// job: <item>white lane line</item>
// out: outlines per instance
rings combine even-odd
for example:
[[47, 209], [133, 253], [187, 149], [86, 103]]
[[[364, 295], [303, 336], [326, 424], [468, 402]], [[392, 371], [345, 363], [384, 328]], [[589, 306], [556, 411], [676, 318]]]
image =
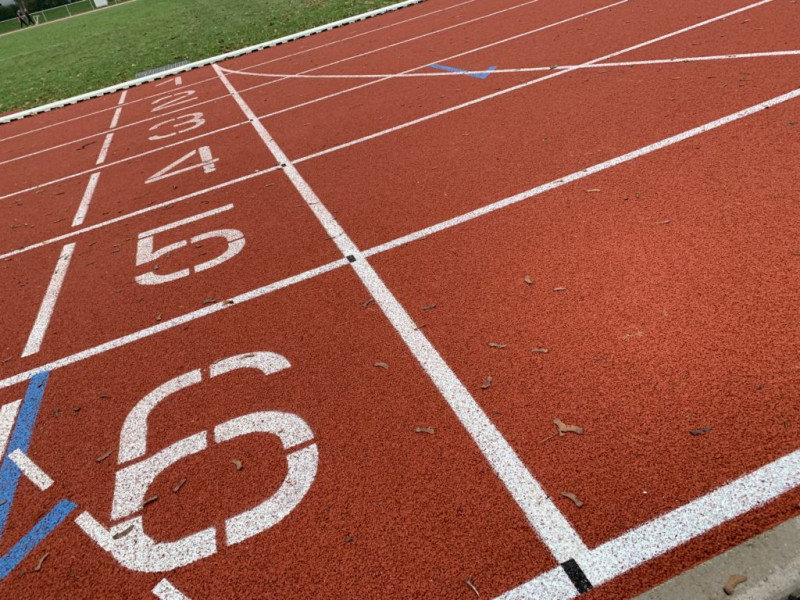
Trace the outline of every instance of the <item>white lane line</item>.
[[64, 246], [58, 260], [27, 342], [21, 356], [25, 357], [38, 352], [41, 346], [54, 310], [56, 302], [68, 269], [75, 246], [75, 242]]
[[791, 100], [800, 97], [800, 88], [746, 108], [721, 118], [672, 136], [570, 174], [485, 206], [371, 248], [363, 253], [368, 257], [409, 243], [469, 221], [592, 175], [681, 142]]
[[109, 128], [113, 129], [117, 127], [122, 110], [122, 106], [125, 102], [127, 97], [128, 90], [123, 90], [118, 101], [118, 105], [115, 111]]
[[[521, 8], [539, 2], [539, 0], [528, 0], [520, 4], [502, 9], [464, 21], [458, 22], [452, 25], [439, 29], [376, 48], [354, 55], [320, 65], [314, 67], [300, 72], [299, 75], [310, 73], [380, 52], [435, 35], [457, 28], [472, 24], [476, 22]], [[279, 79], [261, 84], [257, 87], [262, 87], [279, 83], [283, 79]], [[243, 72], [247, 75], [251, 75], [251, 73]], [[621, 0], [621, 2], [627, 2], [627, 0]], [[579, 17], [571, 17], [574, 19]], [[229, 72], [225, 69], [222, 70]]]
[[36, 487], [42, 491], [46, 490], [53, 485], [54, 481], [37, 465], [25, 454], [18, 448], [8, 455], [9, 457], [19, 469], [25, 477], [27, 477]]
[[347, 265], [347, 260], [340, 259], [326, 264], [230, 298], [232, 303], [219, 302], [149, 327], [59, 359], [7, 378], [0, 381], [0, 389], [8, 387], [26, 381], [31, 377], [42, 372], [55, 370], [152, 336], [218, 312], [267, 295]]
[[447, 77], [470, 75], [505, 74], [537, 72], [544, 72], [568, 69], [574, 70], [581, 69], [598, 69], [610, 67], [626, 67], [692, 63], [697, 62], [734, 60], [743, 59], [796, 56], [800, 55], [800, 50], [750, 53], [688, 57], [593, 64], [560, 65], [484, 70], [473, 71], [467, 70], [452, 72], [445, 71], [415, 72], [408, 71], [394, 74], [390, 73], [378, 74], [296, 74], [274, 73], [253, 73], [245, 71], [239, 71], [222, 68], [225, 73], [255, 77], [302, 79], [361, 79], [394, 78]]
[[583, 542], [509, 444], [497, 429], [447, 363], [418, 327], [351, 239], [328, 210], [232, 85], [218, 66], [213, 66], [219, 77], [274, 157], [284, 167], [284, 171], [320, 223], [348, 261], [356, 274], [470, 435], [525, 515], [532, 527], [557, 560], [563, 562], [587, 550]]
[[234, 208], [234, 204], [229, 204], [198, 214], [188, 217], [178, 221], [161, 226], [139, 233], [137, 238], [141, 239], [153, 236], [160, 233], [194, 222], [225, 212]]
[[91, 175], [85, 191], [72, 223], [72, 227], [77, 227], [83, 224], [96, 188], [101, 172], [96, 172]]
[[22, 400], [15, 400], [0, 407], [0, 464], [5, 456], [6, 447]]
[[152, 590], [153, 594], [161, 600], [191, 600], [176, 588], [164, 577]]
[[[576, 557], [577, 562], [593, 585], [601, 585], [650, 560], [678, 547], [731, 520], [761, 506], [800, 485], [800, 449], [788, 454], [676, 509], [658, 517]], [[545, 574], [499, 596], [498, 600], [515, 600], [539, 598], [536, 592], [542, 588], [542, 578], [550, 574]], [[576, 596], [574, 588], [546, 597], [553, 600], [567, 600]]]
[[130, 213], [99, 223], [66, 233], [56, 237], [11, 251], [0, 255], [0, 260], [13, 257], [23, 253], [62, 241], [88, 232], [93, 231], [160, 209], [234, 185], [278, 170], [279, 166], [275, 166], [223, 182], [219, 184], [190, 193], [179, 197], [146, 207]]
[[113, 141], [114, 133], [108, 133], [105, 137], [98, 157], [95, 165], [101, 165], [105, 162], [110, 146], [112, 139]]
[[121, 159], [68, 175], [37, 185], [0, 196], [0, 200], [43, 188], [79, 177], [87, 174], [104, 170], [114, 166], [134, 160], [177, 146], [239, 127], [248, 123], [246, 121], [222, 127], [218, 129], [201, 134], [175, 142], [134, 155], [129, 156]]
[[[459, 3], [394, 23], [320, 45], [256, 64], [249, 68], [287, 59], [333, 45], [349, 41], [355, 38], [371, 34], [432, 15], [454, 9], [463, 5], [471, 3], [478, 0], [466, 0]], [[39, 132], [107, 112], [114, 109], [114, 107], [108, 107], [103, 109], [47, 125], [39, 128], [26, 131], [0, 139], [0, 143]], [[174, 90], [166, 90], [138, 98], [130, 102], [128, 106], [166, 94], [170, 93]], [[103, 134], [109, 131], [102, 131], [85, 137], [74, 140], [63, 145], [68, 145]], [[192, 82], [192, 86], [217, 80], [217, 76], [213, 76]], [[153, 119], [163, 117], [159, 115], [154, 117], [126, 125], [125, 127], [136, 125]], [[208, 101], [215, 101], [227, 98], [226, 94]], [[172, 114], [182, 109], [165, 114]], [[129, 91], [125, 89], [123, 93]]]
[[[583, 19], [589, 16], [627, 3], [629, 0], [618, 0], [618, 1], [598, 8], [545, 25], [537, 27], [509, 37], [445, 57], [430, 61], [404, 71], [398, 75], [412, 73], [420, 69], [428, 68], [431, 63], [443, 63], [483, 50], [560, 26], [573, 21]], [[325, 95], [288, 107], [258, 117], [264, 119], [295, 110], [308, 106], [389, 80], [394, 79], [396, 75], [389, 75], [382, 78]], [[241, 93], [245, 93], [268, 84], [260, 84], [243, 89]]]
[[459, 110], [473, 106], [557, 77], [562, 76], [593, 64], [602, 62], [625, 53], [631, 52], [704, 26], [730, 17], [748, 10], [773, 2], [775, 0], [761, 0], [749, 5], [686, 27], [585, 62], [570, 68], [555, 71], [551, 74], [512, 86], [436, 112], [377, 132], [294, 160], [295, 163], [300, 163], [368, 141], [372, 140]]

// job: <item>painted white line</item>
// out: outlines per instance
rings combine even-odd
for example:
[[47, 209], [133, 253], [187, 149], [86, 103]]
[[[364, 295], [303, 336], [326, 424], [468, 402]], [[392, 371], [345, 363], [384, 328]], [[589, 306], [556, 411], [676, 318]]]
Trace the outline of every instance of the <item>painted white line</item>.
[[689, 57], [592, 64], [561, 65], [514, 68], [472, 71], [466, 70], [455, 72], [444, 71], [387, 73], [379, 74], [296, 74], [274, 73], [255, 73], [222, 68], [225, 73], [255, 77], [299, 79], [361, 79], [394, 78], [447, 77], [455, 77], [467, 75], [487, 75], [553, 71], [557, 70], [598, 69], [610, 67], [626, 67], [692, 63], [697, 62], [734, 60], [757, 58], [780, 57], [796, 56], [800, 55], [800, 50], [791, 50], [753, 53]]
[[53, 485], [54, 481], [24, 453], [18, 448], [8, 455], [9, 457], [19, 469], [36, 487], [42, 491], [46, 490]]
[[[292, 53], [253, 65], [255, 67], [274, 62], [289, 59], [296, 56], [352, 40], [359, 37], [376, 33], [382, 30], [397, 26], [435, 14], [454, 9], [478, 0], [466, 0], [462, 2], [381, 27], [371, 29], [367, 31]], [[94, 116], [114, 109], [113, 106], [44, 126], [39, 128], [26, 131], [4, 138], [0, 138], [0, 142], [7, 141], [42, 131], [51, 128], [56, 127]], [[130, 102], [129, 106], [164, 94], [171, 93], [173, 89], [144, 96]], [[191, 84], [196, 85], [216, 80], [216, 75], [208, 78], [195, 81]], [[93, 135], [107, 133], [103, 131]], [[82, 138], [73, 142], [89, 138]], [[163, 85], [164, 81], [156, 86]], [[218, 100], [224, 97], [214, 99]], [[127, 92], [126, 88], [123, 93]]]
[[139, 239], [155, 236], [156, 234], [180, 227], [187, 224], [194, 222], [225, 212], [234, 208], [234, 204], [228, 204], [223, 206], [171, 223], [143, 232], [138, 234]]
[[161, 600], [191, 600], [176, 588], [164, 577], [152, 590], [153, 594]]
[[75, 242], [64, 246], [58, 260], [32, 329], [25, 347], [21, 356], [25, 357], [37, 353], [41, 346], [54, 310], [56, 302], [66, 275], [75, 246]]
[[516, 588], [512, 589], [496, 598], [496, 600], [570, 600], [580, 595], [561, 566], [554, 568]]
[[300, 163], [368, 141], [375, 139], [456, 111], [476, 105], [560, 76], [596, 63], [600, 63], [609, 59], [656, 43], [721, 20], [754, 8], [773, 2], [775, 0], [761, 0], [749, 5], [686, 27], [585, 62], [574, 67], [556, 71], [548, 75], [515, 85], [436, 112], [354, 140], [328, 148], [313, 154], [294, 160], [295, 163]]
[[387, 251], [461, 224], [576, 181], [694, 137], [791, 100], [800, 97], [800, 88], [718, 119], [632, 151], [586, 168], [469, 212], [395, 239], [365, 251], [367, 257]]
[[118, 217], [57, 236], [53, 238], [14, 250], [0, 255], [0, 260], [13, 257], [29, 251], [50, 245], [88, 232], [93, 231], [160, 209], [228, 187], [278, 170], [280, 168], [275, 166], [223, 182], [214, 186], [193, 192], [176, 198], [152, 205]]
[[291, 41], [391, 12], [426, 1], [424, 0], [405, 0], [399, 3], [377, 9], [279, 38], [201, 60], [156, 74], [132, 80], [30, 109], [0, 117], [0, 124], [20, 119], [25, 117], [65, 106], [153, 81], [246, 54], [285, 43]]
[[478, 404], [444, 359], [429, 341], [350, 238], [261, 123], [218, 66], [214, 65], [214, 69], [277, 162], [284, 165], [284, 171], [320, 223], [344, 256], [353, 259], [351, 266], [387, 318], [480, 449], [523, 512], [534, 530], [559, 562], [563, 562], [587, 550], [581, 539]]
[[72, 227], [77, 227], [83, 224], [96, 188], [101, 172], [96, 172], [91, 175], [85, 191], [72, 223]]
[[[573, 21], [583, 19], [593, 14], [598, 13], [628, 2], [628, 0], [617, 0], [619, 1], [598, 8], [542, 26], [537, 27], [512, 36], [495, 41], [488, 44], [422, 64], [402, 72], [398, 75], [411, 73], [429, 67], [431, 62], [438, 63], [447, 62], [483, 50], [560, 26]], [[295, 110], [377, 84], [395, 78], [395, 74], [389, 76], [315, 98], [292, 106], [277, 110], [259, 117], [260, 119], [264, 119]], [[267, 84], [260, 84], [242, 90], [242, 93], [250, 91]]]
[[8, 387], [26, 381], [31, 377], [42, 372], [55, 370], [152, 336], [218, 312], [267, 295], [347, 265], [347, 260], [340, 259], [304, 272], [241, 294], [230, 298], [232, 303], [220, 302], [174, 318], [85, 350], [73, 354], [7, 378], [0, 381], [0, 389]]
[[[705, 533], [774, 499], [800, 485], [800, 449], [733, 481], [672, 511], [631, 530], [620, 536], [576, 557], [577, 562], [593, 585], [600, 585], [654, 558], [678, 547]], [[542, 588], [542, 578], [550, 575], [545, 574], [501, 595], [499, 599], [506, 600], [529, 599], [542, 597], [535, 593]], [[574, 588], [571, 595], [559, 593], [546, 596], [555, 600], [565, 600], [575, 597]]]
[[127, 97], [128, 90], [123, 90], [118, 101], [118, 105], [115, 111], [111, 121], [110, 128], [112, 129], [116, 128], [121, 114], [122, 106], [125, 102]]
[[0, 407], [0, 464], [5, 454], [6, 447], [22, 400], [15, 400]]
[[114, 133], [108, 133], [106, 135], [98, 157], [95, 165], [101, 165], [105, 162], [110, 146], [111, 142], [113, 139]]

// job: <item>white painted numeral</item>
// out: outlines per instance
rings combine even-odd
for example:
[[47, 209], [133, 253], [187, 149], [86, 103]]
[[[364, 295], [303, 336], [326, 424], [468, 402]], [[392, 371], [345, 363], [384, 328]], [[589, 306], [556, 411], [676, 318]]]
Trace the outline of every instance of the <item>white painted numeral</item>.
[[245, 247], [245, 238], [241, 231], [234, 229], [221, 229], [193, 236], [190, 240], [183, 240], [155, 249], [153, 238], [157, 234], [233, 209], [233, 203], [223, 207], [166, 225], [140, 234], [137, 246], [137, 267], [150, 263], [171, 252], [185, 247], [189, 243], [194, 244], [218, 237], [227, 243], [227, 247], [223, 253], [216, 257], [196, 265], [192, 269], [186, 268], [170, 273], [157, 273], [153, 270], [136, 276], [134, 280], [141, 285], [159, 285], [180, 279], [189, 276], [191, 272], [199, 273], [215, 267], [229, 260], [238, 254]]
[[[240, 416], [219, 424], [211, 431], [201, 431], [184, 438], [146, 457], [150, 414], [163, 402], [180, 390], [201, 384], [205, 370], [195, 369], [162, 384], [140, 400], [127, 416], [121, 430], [118, 460], [121, 468], [117, 471], [110, 519], [118, 521], [109, 532], [86, 513], [80, 517], [79, 525], [88, 533], [124, 567], [138, 572], [163, 572], [182, 567], [215, 554], [218, 548], [216, 526], [208, 527], [174, 541], [162, 542], [152, 538], [145, 530], [141, 512], [148, 489], [160, 474], [182, 459], [206, 450], [210, 439], [219, 445], [243, 436], [266, 434], [278, 437], [286, 454], [287, 474], [279, 489], [254, 507], [226, 519], [224, 525], [224, 544], [230, 547], [264, 532], [284, 519], [303, 499], [313, 484], [318, 469], [318, 451], [313, 432], [307, 423], [297, 414], [275, 411], [260, 411]], [[290, 363], [285, 357], [271, 352], [253, 352], [232, 356], [212, 364], [207, 371], [208, 379], [245, 369], [255, 369], [268, 376], [290, 368]]]
[[152, 107], [151, 112], [158, 112], [168, 108], [194, 101], [196, 98], [196, 91], [191, 89], [173, 92], [154, 99], [151, 103]]
[[155, 134], [147, 138], [151, 141], [167, 139], [176, 135], [185, 133], [200, 127], [205, 124], [204, 116], [202, 112], [197, 112], [183, 115], [160, 122], [150, 128], [149, 131], [153, 132], [172, 123], [172, 127], [175, 131], [163, 135]]
[[181, 75], [174, 78], [168, 78], [160, 82], [155, 84], [154, 87], [157, 87], [169, 84], [174, 82], [175, 87], [179, 87], [183, 84]]
[[[220, 159], [214, 158], [208, 146], [204, 146], [190, 152], [162, 169], [147, 179], [145, 183], [149, 184], [196, 169], [202, 168], [205, 174], [211, 173], [216, 170], [216, 164]], [[199, 156], [200, 162], [178, 169], [175, 168], [191, 160], [195, 156]]]

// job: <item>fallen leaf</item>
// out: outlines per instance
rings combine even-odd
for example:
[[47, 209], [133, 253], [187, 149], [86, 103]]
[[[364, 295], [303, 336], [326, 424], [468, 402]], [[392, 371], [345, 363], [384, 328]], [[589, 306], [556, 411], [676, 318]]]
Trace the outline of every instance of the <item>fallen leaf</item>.
[[370, 298], [361, 304], [365, 308], [369, 306], [370, 304], [374, 302], [374, 298]]
[[574, 433], [579, 435], [583, 435], [584, 431], [581, 427], [573, 425], [568, 425], [559, 419], [557, 417], [553, 422], [557, 427], [559, 432], [559, 436], [564, 436], [568, 433]]
[[73, 408], [73, 412], [77, 413], [80, 412], [81, 408], [82, 407], [76, 406], [74, 407]]
[[417, 433], [434, 434], [435, 432], [434, 428], [428, 427], [422, 427], [420, 426], [415, 428], [415, 432]]
[[476, 597], [480, 596], [479, 592], [477, 588], [474, 584], [471, 579], [467, 579], [463, 582], [475, 593]]
[[225, 305], [232, 305], [234, 304], [234, 300], [230, 299], [223, 301], [224, 306]]
[[42, 566], [44, 562], [48, 557], [50, 553], [45, 553], [39, 560], [33, 569], [33, 571], [37, 572], [41, 571]]
[[595, 189], [587, 189], [586, 192], [589, 193], [596, 193], [602, 191], [598, 188], [593, 188]]
[[732, 595], [738, 585], [747, 581], [747, 577], [743, 575], [738, 574], [734, 574], [729, 576], [723, 588], [726, 595]]
[[700, 436], [704, 435], [712, 430], [712, 426], [706, 426], [699, 429], [695, 429], [690, 431], [691, 436]]
[[159, 323], [162, 319], [162, 314], [158, 314], [156, 318], [156, 321], [159, 321]]
[[534, 283], [529, 275], [526, 275], [524, 278], [524, 282], [528, 285], [532, 285]]
[[482, 389], [485, 390], [489, 388], [492, 384], [493, 380], [492, 376], [489, 376], [481, 386]]
[[421, 310], [425, 311], [434, 309], [438, 306], [436, 304], [433, 304], [429, 305], [423, 306], [422, 305]]
[[112, 535], [112, 538], [116, 540], [120, 539], [124, 537], [130, 533], [134, 529], [134, 525], [130, 525], [130, 526]]
[[531, 349], [532, 354], [533, 353], [540, 353], [545, 354], [549, 353], [549, 349], [540, 347], [535, 347]]
[[106, 399], [110, 398], [110, 395], [103, 393], [102, 393], [98, 396], [102, 399]]
[[389, 368], [389, 366], [387, 363], [383, 362], [376, 362], [375, 361], [374, 366], [377, 367], [381, 368], [385, 370]]
[[555, 292], [559, 292], [566, 291], [567, 288], [563, 287], [554, 287], [553, 290]]
[[186, 482], [187, 480], [186, 478], [182, 478], [178, 483], [177, 485], [172, 488], [173, 493], [178, 493], [183, 486]]
[[106, 459], [112, 454], [112, 450], [110, 450], [105, 453], [97, 458], [95, 460], [96, 463], [100, 463], [102, 462]]
[[658, 221], [654, 224], [659, 225], [667, 225], [671, 224], [671, 220], [670, 219], [666, 219], [664, 220]]
[[493, 348], [502, 349], [507, 347], [507, 344], [497, 343], [493, 342], [489, 342], [488, 345]]
[[351, 543], [353, 541], [353, 537], [349, 535], [347, 537], [346, 535], [345, 542], [347, 543]]
[[574, 493], [568, 492], [561, 492], [561, 495], [566, 498], [567, 498], [573, 502], [578, 508], [581, 508], [584, 504]]
[[158, 496], [156, 495], [146, 500], [142, 503], [141, 508], [143, 508], [152, 503], [158, 500]]
[[212, 297], [213, 298], [208, 298], [203, 301], [204, 306], [205, 305], [212, 304], [216, 302], [216, 299]]
[[231, 463], [235, 466], [235, 468], [239, 471], [243, 470], [243, 465], [241, 461], [237, 459], [231, 459]]

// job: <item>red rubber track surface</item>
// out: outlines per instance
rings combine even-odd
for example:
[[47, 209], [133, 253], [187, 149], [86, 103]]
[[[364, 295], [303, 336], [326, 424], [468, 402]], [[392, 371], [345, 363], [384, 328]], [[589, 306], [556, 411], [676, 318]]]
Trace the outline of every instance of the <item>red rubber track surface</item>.
[[[798, 89], [798, 55], [717, 58], [713, 60], [564, 69], [617, 53], [605, 63], [796, 51], [800, 7], [775, 0], [676, 35], [677, 31], [749, 5], [745, 0], [690, 2], [571, 0], [431, 0], [406, 9], [222, 63], [78, 104], [0, 127], [0, 291], [0, 408], [24, 396], [32, 373], [51, 372], [27, 456], [55, 481], [42, 492], [23, 473], [0, 542], [2, 555], [63, 497], [78, 507], [0, 582], [3, 598], [151, 598], [164, 577], [187, 598], [433, 598], [508, 597], [569, 598], [579, 595], [559, 565], [571, 557], [586, 567], [592, 552], [662, 516], [668, 516], [800, 450], [800, 241], [800, 187], [794, 175], [800, 142], [800, 97], [786, 101], [564, 185], [552, 182]], [[201, 431], [209, 432], [208, 448], [162, 470], [147, 489], [142, 515], [146, 535], [170, 543], [213, 525], [218, 531], [214, 555], [166, 572], [144, 573], [124, 567], [74, 522], [84, 513], [108, 528], [119, 482], [121, 430], [137, 403], [167, 381], [200, 369], [203, 382], [172, 393], [147, 416], [147, 456]], [[769, 500], [705, 529], [670, 521], [688, 536], [684, 542], [594, 584], [583, 598], [627, 599], [799, 513], [800, 488], [765, 478]], [[307, 493], [278, 523], [236, 545], [226, 543], [225, 521], [282, 491], [290, 460], [277, 435], [247, 435], [219, 444], [209, 434], [222, 422], [265, 410], [295, 415], [309, 427], [320, 458]], [[268, 376], [248, 367], [214, 377], [213, 368], [227, 357], [277, 353], [291, 365]], [[544, 185], [524, 201], [476, 217], [472, 211]], [[483, 79], [440, 73], [430, 63], [470, 70], [499, 68]], [[512, 472], [483, 436], [504, 442], [519, 462]], [[556, 419], [582, 427], [584, 435], [557, 436]], [[463, 411], [452, 400], [460, 381], [473, 404]], [[570, 534], [585, 544], [584, 554], [564, 555]], [[519, 585], [549, 581], [537, 596], [524, 596]], [[514, 493], [530, 494], [546, 528]], [[386, 292], [359, 269], [368, 260]], [[291, 75], [373, 75], [365, 78], [283, 77]], [[419, 331], [432, 344], [434, 358], [419, 344]], [[580, 509], [561, 493], [572, 492], [585, 503]], [[425, 230], [457, 218], [441, 231]]]

